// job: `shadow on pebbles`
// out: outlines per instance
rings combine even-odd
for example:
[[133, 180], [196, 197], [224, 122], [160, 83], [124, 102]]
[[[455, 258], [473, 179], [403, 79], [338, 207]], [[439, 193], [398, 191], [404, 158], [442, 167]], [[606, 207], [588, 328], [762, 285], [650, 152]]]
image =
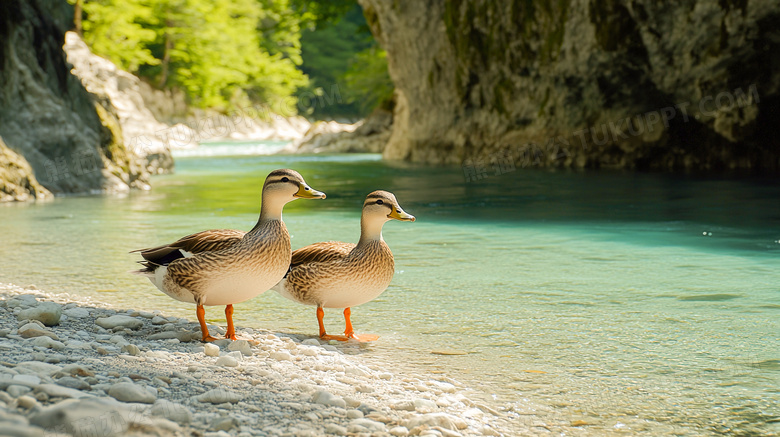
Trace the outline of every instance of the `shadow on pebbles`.
[[[429, 436], [510, 435], [510, 417], [466, 398], [457, 382], [439, 375], [398, 375], [357, 355], [365, 345], [353, 343], [330, 344], [315, 338], [239, 329], [239, 335], [247, 340], [200, 343], [198, 323], [153, 312], [122, 310], [66, 295], [51, 294], [29, 287], [0, 284], [0, 399], [0, 434], [8, 436], [227, 436], [313, 436], [336, 435], [365, 436]], [[212, 325], [212, 333], [225, 331]]]

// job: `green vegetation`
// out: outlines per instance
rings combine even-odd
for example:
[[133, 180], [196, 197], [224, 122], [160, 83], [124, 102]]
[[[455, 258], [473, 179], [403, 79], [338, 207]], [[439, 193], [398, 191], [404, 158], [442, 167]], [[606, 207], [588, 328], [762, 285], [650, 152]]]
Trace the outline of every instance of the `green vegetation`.
[[[84, 39], [94, 51], [159, 88], [180, 89], [185, 92], [191, 105], [224, 111], [255, 104], [269, 105], [275, 112], [284, 113], [294, 109], [315, 118], [360, 117], [392, 96], [392, 85], [388, 77], [384, 52], [377, 47], [365, 23], [361, 9], [354, 0], [228, 0], [217, 2], [210, 0], [70, 0], [80, 9]], [[304, 99], [298, 104], [297, 96], [327, 95], [328, 99]], [[325, 105], [310, 103], [332, 101]]]
[[321, 17], [314, 21], [301, 37], [303, 62], [301, 68], [311, 79], [309, 90], [317, 95], [331, 93], [336, 84], [341, 100], [338, 104], [323, 106], [313, 106], [310, 111], [315, 118], [352, 118], [365, 115], [378, 105], [392, 98], [393, 87], [387, 72], [386, 53], [378, 47], [371, 35], [360, 7], [354, 2], [343, 2], [339, 8], [334, 4], [326, 11], [319, 11]]

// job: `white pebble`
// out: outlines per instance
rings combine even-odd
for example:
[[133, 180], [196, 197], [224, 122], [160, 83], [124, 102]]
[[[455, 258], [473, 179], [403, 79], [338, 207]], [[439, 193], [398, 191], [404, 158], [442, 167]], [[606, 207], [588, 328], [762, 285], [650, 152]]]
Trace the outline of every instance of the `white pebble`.
[[407, 400], [403, 400], [401, 401], [395, 402], [390, 405], [391, 408], [396, 410], [405, 411], [415, 411], [415, 407], [414, 402]]
[[251, 346], [247, 340], [238, 340], [234, 341], [228, 345], [228, 350], [233, 351], [238, 351], [245, 356], [250, 356], [253, 354], [251, 350]]
[[132, 356], [138, 356], [141, 352], [139, 347], [135, 345], [131, 344], [125, 344], [121, 349], [122, 352], [126, 352], [128, 354]]
[[30, 387], [18, 385], [10, 385], [6, 388], [6, 392], [14, 398], [17, 398], [24, 395], [32, 390]]
[[24, 309], [17, 314], [17, 319], [21, 321], [24, 320], [37, 320], [48, 326], [53, 326], [59, 324], [62, 314], [62, 306], [53, 302], [42, 302], [33, 308]]
[[30, 396], [22, 395], [16, 399], [16, 402], [19, 407], [26, 409], [31, 409], [37, 406], [38, 404], [37, 400], [34, 398]]
[[431, 414], [426, 414], [413, 417], [405, 423], [405, 426], [410, 429], [424, 425], [431, 427], [438, 426], [449, 430], [464, 429], [468, 427], [468, 425], [462, 418], [446, 413], [433, 413]]
[[28, 322], [24, 321], [20, 323], [22, 326], [18, 328], [18, 331], [21, 335], [21, 332], [30, 329], [43, 329], [46, 327], [41, 322], [37, 320], [35, 320]]
[[355, 408], [356, 408], [361, 405], [361, 401], [351, 397], [346, 397], [342, 398], [344, 399], [348, 407]]
[[47, 336], [41, 336], [39, 337], [35, 337], [27, 341], [29, 343], [35, 346], [51, 349], [60, 350], [64, 349], [65, 345], [61, 342], [54, 340]]
[[11, 382], [17, 385], [22, 385], [30, 387], [34, 387], [41, 383], [41, 378], [35, 375], [25, 374], [19, 374], [13, 376]]
[[341, 408], [346, 408], [346, 402], [341, 398], [328, 392], [323, 390], [318, 390], [312, 397], [312, 401], [318, 404], [326, 405]]
[[97, 325], [105, 329], [113, 329], [117, 327], [129, 328], [135, 330], [139, 329], [143, 326], [143, 322], [136, 318], [124, 315], [114, 315], [109, 317], [99, 318], [95, 322]]
[[238, 360], [232, 356], [228, 355], [224, 355], [226, 356], [219, 357], [216, 362], [217, 367], [218, 366], [227, 367], [237, 367], [238, 365]]
[[155, 416], [160, 416], [178, 423], [181, 424], [189, 424], [192, 420], [192, 413], [187, 407], [181, 404], [172, 402], [165, 399], [158, 399], [151, 409], [151, 414]]
[[368, 419], [364, 418], [359, 419], [355, 419], [350, 422], [349, 427], [357, 426], [362, 427], [372, 432], [386, 432], [386, 426], [385, 424]]
[[84, 318], [88, 318], [90, 314], [88, 310], [84, 308], [74, 307], [75, 308], [70, 308], [63, 311], [63, 314], [69, 317], [77, 319]]
[[157, 350], [157, 351], [152, 350], [154, 351], [149, 351], [145, 353], [146, 357], [163, 359], [166, 360], [171, 360], [171, 354], [165, 351], [161, 351]]
[[207, 343], [205, 344], [204, 345], [204, 351], [205, 355], [214, 357], [219, 356], [220, 350], [218, 346], [211, 343]]
[[195, 397], [195, 401], [196, 400], [203, 403], [211, 403], [215, 404], [226, 403], [236, 403], [242, 399], [242, 396], [239, 394], [230, 390], [224, 389], [212, 389], [200, 395]]
[[368, 377], [369, 373], [357, 367], [346, 367], [345, 370], [345, 374], [348, 375], [352, 375], [362, 377]]
[[404, 437], [408, 435], [410, 431], [406, 428], [402, 426], [397, 426], [393, 428], [392, 428], [388, 431], [391, 435], [399, 437]]
[[352, 419], [356, 419], [363, 418], [364, 416], [363, 412], [359, 410], [354, 409], [352, 410], [348, 410], [347, 413], [347, 418]]
[[430, 400], [424, 399], [416, 399], [413, 401], [414, 409], [419, 412], [427, 413], [435, 411], [438, 409], [436, 403]]
[[271, 358], [278, 361], [292, 361], [293, 359], [292, 355], [290, 353], [282, 351], [277, 351], [279, 352], [271, 352], [270, 354], [270, 358]]
[[316, 348], [310, 347], [299, 347], [298, 350], [300, 353], [306, 356], [317, 356], [318, 354]]
[[143, 403], [150, 404], [155, 402], [157, 396], [142, 386], [129, 382], [120, 382], [111, 386], [108, 391], [108, 395], [122, 402]]
[[342, 436], [347, 434], [347, 428], [336, 424], [327, 424], [325, 427], [325, 432], [331, 434]]

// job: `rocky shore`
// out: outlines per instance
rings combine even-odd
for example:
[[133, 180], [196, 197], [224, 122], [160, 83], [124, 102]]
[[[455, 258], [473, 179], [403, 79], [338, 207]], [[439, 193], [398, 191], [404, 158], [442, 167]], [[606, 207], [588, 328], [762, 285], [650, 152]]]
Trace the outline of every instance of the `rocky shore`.
[[382, 153], [390, 137], [393, 120], [393, 113], [381, 108], [376, 110], [362, 121], [352, 124], [344, 124], [333, 121], [329, 122], [317, 122], [308, 130], [302, 138], [294, 140], [284, 149], [279, 153]]
[[[237, 328], [241, 341], [220, 340], [211, 344], [200, 343], [197, 322], [153, 312], [120, 309], [81, 298], [43, 292], [32, 286], [26, 288], [0, 283], [0, 429], [3, 435], [18, 436], [144, 436], [312, 436], [335, 435], [366, 436], [425, 436], [514, 435], [510, 416], [467, 398], [458, 382], [439, 375], [397, 374], [392, 367], [364, 357], [371, 346], [354, 342], [330, 344], [319, 339], [242, 327]], [[225, 333], [220, 327], [211, 326], [211, 332]]]

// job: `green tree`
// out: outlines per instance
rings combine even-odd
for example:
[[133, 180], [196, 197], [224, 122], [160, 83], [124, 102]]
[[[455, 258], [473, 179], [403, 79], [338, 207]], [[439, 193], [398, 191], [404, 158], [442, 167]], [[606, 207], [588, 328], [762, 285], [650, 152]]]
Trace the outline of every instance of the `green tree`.
[[310, 115], [316, 118], [355, 118], [365, 116], [375, 107], [391, 97], [393, 88], [388, 76], [385, 53], [378, 46], [371, 35], [360, 6], [353, 0], [333, 3], [310, 1], [303, 4], [316, 18], [309, 21], [309, 27], [302, 32], [301, 42], [303, 63], [300, 68], [310, 79], [309, 91], [315, 94], [329, 93], [333, 86], [337, 86], [342, 98], [341, 102], [325, 106], [314, 105]]
[[[124, 68], [145, 78], [160, 88], [179, 88], [184, 90], [194, 106], [225, 110], [254, 103], [269, 103], [282, 99], [291, 99], [296, 90], [307, 83], [306, 76], [295, 66], [300, 63], [300, 32], [294, 16], [284, 11], [290, 10], [286, 0], [228, 0], [217, 2], [206, 0], [87, 0], [84, 5], [86, 17], [84, 24], [85, 38], [96, 53], [106, 56]], [[277, 29], [265, 29], [273, 23], [285, 23]]]
[[193, 106], [225, 110], [260, 103], [269, 104], [277, 111], [295, 109], [296, 94], [332, 95], [335, 85], [341, 99], [325, 106], [315, 105], [306, 114], [319, 118], [347, 117], [355, 118], [363, 115], [392, 96], [392, 86], [387, 76], [385, 54], [374, 42], [359, 6], [354, 0], [185, 0], [68, 0], [82, 5], [84, 38], [95, 52], [112, 60], [124, 69], [140, 76], [158, 88], [176, 88], [184, 91]]
[[394, 88], [387, 69], [386, 51], [377, 46], [373, 46], [357, 54], [352, 61], [349, 68], [342, 76], [346, 85], [345, 100], [348, 104], [357, 105], [362, 113], [366, 114], [375, 108], [382, 105], [389, 105], [392, 100]]
[[89, 18], [82, 23], [85, 42], [91, 47], [93, 51], [107, 58], [128, 71], [137, 71], [140, 66], [145, 64], [152, 65], [159, 63], [154, 57], [148, 47], [156, 38], [156, 31], [143, 25], [155, 19], [153, 9], [147, 2], [140, 0], [117, 1], [113, 0], [93, 1], [84, 1], [82, 7], [84, 14]]

